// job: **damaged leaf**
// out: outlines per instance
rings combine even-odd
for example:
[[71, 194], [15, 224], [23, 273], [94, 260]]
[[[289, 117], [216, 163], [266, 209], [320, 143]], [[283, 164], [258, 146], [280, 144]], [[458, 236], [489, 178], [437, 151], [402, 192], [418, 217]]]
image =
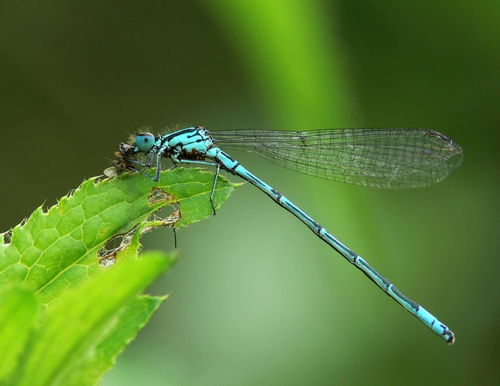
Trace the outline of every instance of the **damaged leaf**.
[[[178, 256], [149, 251], [138, 256], [141, 235], [160, 226], [176, 229], [213, 215], [209, 200], [214, 174], [203, 170], [179, 168], [162, 172], [160, 182], [156, 183], [139, 175], [125, 174], [106, 180], [90, 179], [47, 211], [40, 207], [26, 220], [11, 230], [0, 234], [0, 322], [0, 351], [8, 357], [0, 367], [0, 384], [19, 385], [94, 385], [114, 363], [117, 356], [147, 322], [166, 297], [143, 295], [143, 290], [176, 261]], [[214, 198], [215, 205], [218, 209], [237, 185], [220, 176]]]
[[[27, 221], [15, 227], [11, 233], [2, 234], [0, 246], [0, 282], [22, 282], [24, 287], [38, 294], [43, 304], [48, 304], [67, 288], [110, 264], [109, 255], [114, 259], [135, 236], [137, 248], [141, 233], [158, 226], [168, 226], [179, 228], [212, 215], [209, 197], [215, 175], [207, 171], [194, 168], [177, 168], [161, 172], [160, 182], [156, 183], [140, 175], [126, 173], [115, 178], [100, 181], [96, 178], [89, 179], [73, 192], [63, 198], [47, 211], [37, 208]], [[220, 207], [237, 185], [219, 176], [214, 198], [215, 207]], [[119, 235], [126, 242], [114, 252], [98, 254], [110, 239]], [[150, 217], [161, 209], [174, 206], [171, 214], [162, 219]]]

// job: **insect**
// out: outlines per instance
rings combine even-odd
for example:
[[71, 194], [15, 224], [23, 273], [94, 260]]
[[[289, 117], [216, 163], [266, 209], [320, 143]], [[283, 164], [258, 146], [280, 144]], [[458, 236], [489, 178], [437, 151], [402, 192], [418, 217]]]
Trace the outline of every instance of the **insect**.
[[[307, 174], [335, 181], [385, 189], [400, 189], [427, 186], [441, 181], [463, 162], [462, 148], [448, 137], [433, 130], [419, 129], [337, 129], [302, 131], [253, 130], [209, 131], [202, 127], [190, 127], [160, 136], [145, 132], [136, 134], [132, 145], [121, 144], [116, 163], [118, 168], [133, 170], [155, 181], [159, 181], [162, 157], [169, 158], [175, 164], [186, 163], [215, 166], [214, 181], [210, 196], [210, 202], [215, 215], [213, 199], [219, 173], [223, 169], [244, 179], [268, 195], [278, 204], [299, 219], [321, 239], [367, 276], [382, 290], [448, 343], [453, 343], [455, 339], [453, 332], [424, 308], [403, 294], [389, 281], [368, 264], [365, 260], [339, 241], [322, 226], [282, 194], [253, 174], [222, 149], [234, 149], [252, 152], [262, 155], [278, 165]], [[148, 175], [147, 169], [156, 165], [155, 175]], [[138, 160], [134, 155], [145, 154], [145, 161]]]

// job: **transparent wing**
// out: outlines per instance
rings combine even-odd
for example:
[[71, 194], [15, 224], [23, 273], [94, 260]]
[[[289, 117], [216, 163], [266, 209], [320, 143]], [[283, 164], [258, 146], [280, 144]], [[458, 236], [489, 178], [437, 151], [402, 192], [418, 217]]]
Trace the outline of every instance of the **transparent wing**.
[[325, 179], [365, 186], [387, 189], [400, 189], [427, 186], [439, 182], [462, 163], [463, 153], [461, 147], [446, 136], [435, 131], [422, 129], [329, 129], [305, 131], [255, 130], [208, 131], [221, 149], [234, 149], [258, 153], [280, 166]]

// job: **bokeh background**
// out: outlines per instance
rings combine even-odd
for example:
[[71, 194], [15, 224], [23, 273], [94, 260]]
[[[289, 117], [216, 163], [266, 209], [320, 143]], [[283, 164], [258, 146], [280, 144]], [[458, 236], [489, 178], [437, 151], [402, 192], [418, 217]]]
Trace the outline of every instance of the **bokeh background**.
[[[234, 154], [243, 164], [286, 194], [418, 302], [436, 314], [456, 332], [457, 344], [448, 347], [312, 234], [304, 226], [248, 184], [238, 190], [216, 216], [178, 232], [181, 260], [150, 292], [173, 294], [104, 378], [104, 385], [486, 385], [499, 383], [499, 197], [500, 3], [496, 0], [478, 1], [268, 1], [75, 1], [24, 2], [4, 0], [0, 3], [0, 113], [2, 180], [0, 192], [0, 228], [7, 231], [43, 203], [50, 205], [86, 178], [99, 174], [109, 165], [118, 144], [139, 127], [150, 126], [154, 132], [196, 124], [216, 129], [251, 128], [303, 129], [341, 127], [424, 127], [445, 132], [465, 148], [465, 164], [445, 181], [430, 188], [408, 191], [379, 191], [332, 183], [290, 172], [248, 154]], [[167, 230], [148, 234], [144, 248], [172, 250], [173, 238]]]

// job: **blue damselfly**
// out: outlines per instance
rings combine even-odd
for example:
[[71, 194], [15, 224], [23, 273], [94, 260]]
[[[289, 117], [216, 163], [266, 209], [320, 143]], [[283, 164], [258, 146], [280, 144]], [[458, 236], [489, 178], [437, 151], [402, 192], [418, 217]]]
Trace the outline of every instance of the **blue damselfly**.
[[[116, 164], [119, 169], [132, 169], [155, 181], [159, 181], [162, 157], [168, 157], [175, 163], [190, 163], [215, 166], [215, 176], [210, 198], [214, 214], [213, 196], [220, 168], [239, 176], [261, 190], [304, 223], [320, 238], [371, 279], [376, 285], [448, 343], [454, 343], [454, 334], [449, 328], [421, 306], [401, 293], [393, 284], [375, 270], [362, 258], [338, 240], [317, 222], [275, 189], [250, 172], [222, 149], [233, 149], [254, 152], [262, 155], [278, 165], [318, 177], [341, 182], [386, 189], [401, 189], [427, 186], [439, 182], [462, 163], [463, 155], [462, 149], [448, 137], [433, 130], [417, 129], [338, 129], [303, 131], [253, 130], [209, 131], [201, 127], [190, 127], [157, 137], [149, 133], [138, 133], [131, 144], [121, 144], [117, 157]], [[151, 176], [145, 171], [153, 165], [157, 167], [155, 175]], [[133, 156], [143, 152], [147, 157], [141, 161]]]

